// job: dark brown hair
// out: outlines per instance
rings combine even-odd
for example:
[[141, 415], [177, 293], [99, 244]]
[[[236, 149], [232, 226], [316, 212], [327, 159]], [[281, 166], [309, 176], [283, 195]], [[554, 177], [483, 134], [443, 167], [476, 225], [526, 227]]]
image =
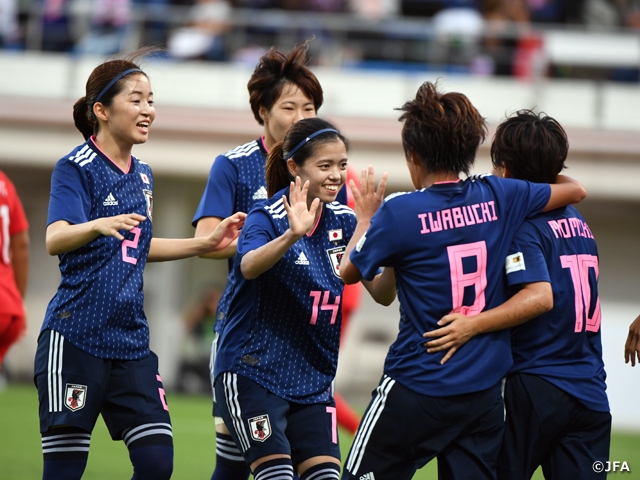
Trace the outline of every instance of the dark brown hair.
[[506, 167], [513, 178], [532, 181], [538, 183], [555, 183], [557, 175], [565, 168], [564, 163], [568, 154], [569, 145], [566, 133], [562, 126], [553, 118], [542, 112], [538, 114], [530, 110], [519, 110], [511, 117], [506, 120], [497, 127], [491, 147], [491, 158], [494, 166], [500, 168]]
[[[280, 190], [288, 186], [293, 179], [287, 166], [287, 158], [292, 150], [308, 137], [317, 132], [324, 129], [332, 129], [337, 130], [332, 124], [320, 118], [315, 117], [300, 120], [292, 125], [286, 135], [284, 141], [276, 143], [271, 149], [268, 156], [266, 166], [266, 173], [268, 196], [272, 197]], [[341, 141], [348, 149], [348, 142], [342, 134], [333, 132], [325, 132], [312, 138], [298, 148], [291, 158], [298, 166], [303, 166], [307, 159], [313, 156], [321, 144], [322, 145], [331, 142]]]
[[486, 137], [487, 129], [485, 120], [465, 95], [455, 92], [442, 94], [437, 91], [437, 86], [430, 82], [425, 82], [419, 87], [415, 99], [407, 102], [398, 110], [403, 111], [398, 121], [404, 121], [402, 132], [402, 140], [406, 158], [409, 160], [413, 154], [429, 172], [463, 172], [468, 175], [475, 160], [475, 155], [480, 144]]
[[308, 42], [305, 42], [286, 54], [281, 53], [273, 47], [261, 58], [250, 79], [247, 86], [250, 97], [250, 104], [255, 118], [260, 125], [265, 125], [259, 113], [260, 107], [270, 110], [279, 98], [286, 83], [291, 83], [299, 87], [306, 96], [313, 101], [317, 113], [323, 102], [323, 90], [317, 78], [307, 66], [308, 60], [307, 56]]
[[[94, 68], [86, 83], [85, 95], [76, 101], [73, 108], [73, 116], [75, 125], [86, 141], [90, 136], [98, 133], [99, 124], [93, 115], [93, 107], [99, 94], [116, 77], [127, 70], [139, 68], [138, 60], [159, 50], [155, 47], [147, 47], [132, 52], [122, 59], [109, 60]], [[100, 103], [107, 107], [111, 105], [114, 97], [120, 93], [129, 74], [112, 85], [101, 97]], [[147, 76], [145, 72], [131, 72], [140, 73]]]

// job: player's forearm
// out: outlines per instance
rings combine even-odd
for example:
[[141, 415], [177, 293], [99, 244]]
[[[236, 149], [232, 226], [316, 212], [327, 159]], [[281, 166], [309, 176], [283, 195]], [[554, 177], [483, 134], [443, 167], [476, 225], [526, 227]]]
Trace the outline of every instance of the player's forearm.
[[[219, 217], [203, 217], [197, 221], [194, 237], [204, 237], [209, 236], [222, 221], [223, 219]], [[237, 241], [234, 241], [232, 244], [221, 250], [219, 250], [200, 255], [200, 258], [217, 259], [226, 259], [234, 256], [237, 252]]]
[[578, 203], [584, 199], [587, 194], [586, 190], [582, 184], [573, 178], [563, 175], [558, 175], [557, 177], [556, 184], [551, 185], [551, 195], [547, 204], [542, 211], [544, 212], [572, 204]]
[[289, 248], [299, 240], [301, 236], [294, 234], [291, 230], [287, 230], [284, 234], [267, 243], [256, 249], [246, 253], [242, 258], [241, 265], [241, 272], [246, 279], [250, 280], [254, 279], [271, 268], [282, 258]]
[[551, 284], [547, 282], [537, 282], [535, 283], [525, 284], [521, 290], [500, 306], [483, 312], [473, 317], [475, 321], [475, 328], [474, 335], [510, 328], [520, 325], [547, 312], [553, 308], [553, 296]]
[[356, 246], [358, 242], [366, 232], [370, 225], [370, 221], [364, 221], [364, 220], [357, 223], [355, 231], [348, 244], [341, 260], [339, 269], [342, 280], [346, 284], [354, 284], [362, 280], [362, 275], [358, 268], [351, 263], [350, 256], [351, 253]]
[[206, 237], [180, 239], [154, 238], [151, 239], [149, 254], [147, 260], [149, 262], [159, 262], [177, 260], [207, 254], [211, 249], [211, 244]]
[[57, 221], [48, 226], [46, 232], [46, 246], [47, 250], [50, 255], [58, 255], [75, 250], [85, 245], [100, 235], [96, 221], [87, 222], [80, 224], [72, 225], [65, 221]]
[[396, 287], [394, 269], [390, 267], [385, 267], [382, 273], [377, 275], [372, 281], [361, 280], [363, 284], [370, 294], [375, 302], [388, 307], [396, 298]]
[[29, 244], [30, 244], [28, 231], [24, 231], [12, 236], [10, 241], [11, 257], [13, 271], [16, 284], [22, 298], [25, 296], [28, 280], [29, 258]]

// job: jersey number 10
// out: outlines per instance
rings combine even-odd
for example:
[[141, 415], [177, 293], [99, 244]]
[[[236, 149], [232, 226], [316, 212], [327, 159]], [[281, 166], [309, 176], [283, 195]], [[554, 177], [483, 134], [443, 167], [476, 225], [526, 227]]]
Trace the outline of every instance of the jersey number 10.
[[592, 298], [592, 288], [589, 281], [589, 269], [593, 268], [595, 272], [595, 279], [597, 280], [599, 275], [598, 260], [596, 256], [585, 254], [578, 255], [563, 255], [559, 257], [563, 268], [569, 269], [574, 287], [575, 297], [575, 310], [576, 316], [574, 332], [582, 332], [583, 328], [583, 319], [586, 318], [586, 331], [597, 332], [599, 329], [601, 320], [600, 300], [598, 296], [591, 318], [589, 314]]

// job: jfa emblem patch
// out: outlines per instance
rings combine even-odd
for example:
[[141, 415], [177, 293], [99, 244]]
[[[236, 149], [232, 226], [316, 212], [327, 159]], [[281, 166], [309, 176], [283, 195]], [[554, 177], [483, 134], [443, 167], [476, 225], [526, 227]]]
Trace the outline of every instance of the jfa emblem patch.
[[252, 438], [257, 441], [262, 442], [269, 438], [271, 434], [271, 430], [270, 423], [268, 414], [255, 417], [251, 418], [248, 420]]
[[342, 258], [346, 249], [346, 246], [341, 246], [327, 250], [328, 255], [331, 263], [333, 272], [336, 276], [340, 278], [339, 266]]
[[147, 215], [150, 220], [152, 220], [153, 206], [153, 192], [150, 190], [144, 189], [143, 192], [144, 193], [147, 205]]
[[514, 254], [507, 256], [505, 263], [505, 269], [507, 274], [509, 274], [517, 271], [526, 270], [524, 258], [522, 251]]
[[66, 407], [72, 411], [76, 411], [81, 409], [85, 406], [87, 390], [87, 385], [66, 384], [66, 387], [64, 401]]
[[330, 241], [337, 241], [342, 240], [343, 236], [342, 233], [342, 229], [338, 229], [334, 230], [329, 230], [328, 234], [329, 240]]

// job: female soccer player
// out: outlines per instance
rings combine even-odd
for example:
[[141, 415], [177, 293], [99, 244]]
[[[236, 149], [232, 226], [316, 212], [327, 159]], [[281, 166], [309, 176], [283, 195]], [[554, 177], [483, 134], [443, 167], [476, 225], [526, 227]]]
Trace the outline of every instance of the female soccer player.
[[[600, 330], [601, 311], [598, 290], [599, 263], [596, 242], [586, 222], [574, 207], [567, 206], [528, 219], [518, 230], [506, 258], [505, 267], [508, 285], [517, 291], [504, 305], [471, 317], [456, 313], [444, 317], [439, 323], [443, 327], [427, 334], [427, 338], [438, 338], [427, 343], [430, 351], [448, 350], [449, 357], [470, 338], [480, 333], [513, 327], [511, 331], [513, 359], [505, 384], [506, 427], [498, 464], [498, 480], [529, 480], [540, 465], [546, 479], [600, 479], [604, 474], [593, 470], [594, 461], [606, 462], [609, 457], [611, 418], [607, 396]], [[555, 184], [557, 174], [563, 169], [568, 150], [567, 136], [561, 125], [554, 118], [523, 109], [498, 126], [491, 148], [493, 165], [504, 177]]]
[[[249, 212], [257, 203], [267, 199], [265, 168], [267, 154], [276, 142], [281, 142], [291, 125], [301, 119], [315, 117], [323, 102], [323, 90], [317, 78], [307, 66], [307, 42], [286, 53], [282, 53], [273, 48], [261, 58], [247, 85], [251, 108], [257, 122], [263, 126], [263, 137], [238, 147], [217, 157], [212, 165], [205, 190], [193, 220], [196, 237], [210, 234], [222, 219], [238, 211]], [[212, 480], [246, 480], [251, 474], [221, 417], [216, 414], [214, 397], [214, 412], [216, 424], [216, 464]], [[236, 251], [235, 243], [223, 250], [209, 254], [208, 258], [228, 258], [229, 274], [226, 287], [218, 306], [214, 328], [217, 334], [221, 333], [226, 320], [230, 300], [236, 281], [236, 273], [232, 266]], [[216, 347], [215, 340], [212, 349], [211, 371]], [[346, 419], [349, 424], [357, 424], [357, 418]], [[344, 407], [341, 413], [349, 414]]]
[[356, 230], [340, 263], [342, 279], [348, 284], [372, 277], [380, 266], [394, 267], [401, 315], [399, 333], [386, 358], [383, 377], [362, 420], [345, 464], [343, 479], [409, 480], [416, 470], [437, 456], [440, 479], [495, 479], [496, 461], [504, 428], [501, 380], [511, 364], [509, 336], [506, 330], [478, 336], [448, 362], [441, 365], [442, 354], [427, 354], [422, 346], [424, 332], [433, 329], [440, 318], [450, 312], [478, 313], [504, 302], [506, 296], [502, 278], [502, 265], [515, 230], [527, 216], [583, 199], [584, 188], [576, 182], [549, 186], [513, 180], [504, 180], [490, 175], [461, 179], [473, 165], [477, 149], [486, 134], [485, 121], [465, 95], [458, 93], [440, 94], [434, 84], [427, 82], [420, 87], [415, 98], [402, 106], [402, 139], [408, 168], [416, 191], [389, 197], [373, 217], [359, 216]]
[[11, 346], [19, 340], [26, 328], [25, 310], [23, 301], [26, 290], [28, 278], [29, 252], [29, 243], [28, 222], [22, 205], [13, 184], [4, 172], [0, 171], [0, 370], [4, 358]]
[[40, 424], [44, 462], [43, 479], [81, 479], [87, 461], [91, 434], [98, 415], [102, 415], [113, 439], [125, 441], [134, 470], [133, 479], [169, 479], [173, 468], [172, 429], [156, 356], [149, 348], [149, 331], [143, 308], [143, 271], [147, 261], [165, 261], [195, 256], [226, 247], [236, 239], [246, 214], [239, 213], [223, 221], [209, 236], [195, 239], [152, 239], [153, 179], [150, 167], [130, 154], [134, 145], [146, 142], [155, 114], [153, 95], [148, 77], [134, 61], [144, 54], [144, 49], [122, 60], [107, 61], [95, 68], [87, 81], [86, 94], [74, 104], [74, 122], [86, 141], [59, 160], [53, 171], [45, 246], [50, 254], [59, 256], [62, 278], [57, 293], [49, 304], [39, 338], [35, 361], [35, 381], [39, 392]]
[[[269, 199], [249, 213], [238, 246], [238, 254], [234, 266], [237, 282], [230, 303], [227, 320], [215, 361], [215, 392], [220, 412], [256, 479], [277, 478], [293, 478], [294, 466], [301, 479], [325, 480], [339, 478], [340, 457], [334, 405], [330, 388], [336, 372], [340, 338], [342, 281], [338, 269], [339, 261], [354, 230], [356, 222], [354, 211], [334, 201], [346, 178], [347, 158], [345, 139], [330, 123], [317, 118], [299, 120], [291, 127], [283, 143], [275, 144], [269, 155], [266, 174]], [[366, 285], [377, 301], [388, 305], [395, 297], [393, 275], [383, 273]], [[385, 183], [381, 182], [375, 199], [381, 203]]]

